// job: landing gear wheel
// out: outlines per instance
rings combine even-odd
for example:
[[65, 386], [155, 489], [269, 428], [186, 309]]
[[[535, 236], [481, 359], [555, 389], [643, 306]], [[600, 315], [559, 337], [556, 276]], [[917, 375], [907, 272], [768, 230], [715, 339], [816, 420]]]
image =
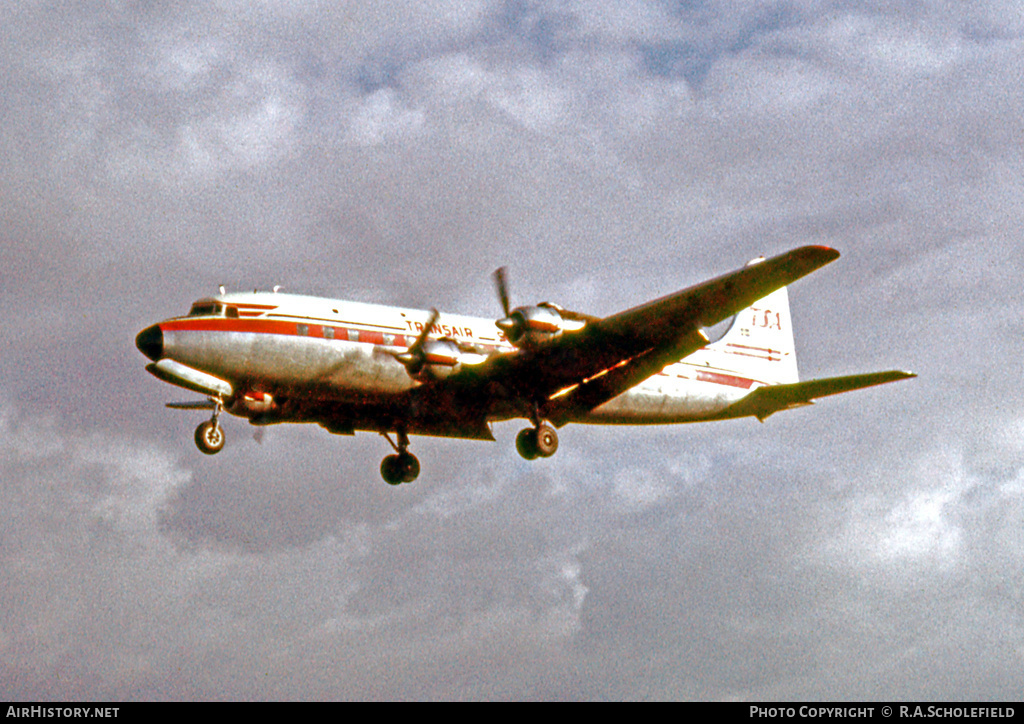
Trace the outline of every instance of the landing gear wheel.
[[415, 456], [407, 452], [409, 441], [407, 433], [403, 430], [398, 430], [396, 444], [385, 431], [380, 433], [391, 445], [396, 454], [385, 457], [380, 466], [381, 475], [386, 482], [391, 485], [397, 485], [414, 481], [418, 477], [420, 470], [420, 463]]
[[420, 464], [417, 458], [413, 455], [407, 452], [398, 454], [397, 467], [403, 483], [411, 483], [418, 477], [420, 470]]
[[380, 469], [382, 477], [389, 485], [398, 485], [404, 483], [410, 483], [418, 477], [420, 470], [420, 465], [418, 459], [410, 453], [405, 452], [388, 456], [383, 459]]
[[546, 424], [542, 424], [535, 430], [535, 443], [537, 452], [540, 457], [550, 457], [557, 451], [559, 443], [557, 433], [554, 428]]
[[519, 431], [516, 440], [516, 447], [521, 456], [529, 461], [541, 457], [550, 457], [558, 450], [558, 438], [556, 430], [547, 424], [542, 424], [537, 428], [533, 429], [529, 428]]
[[200, 451], [208, 455], [216, 454], [222, 450], [226, 441], [223, 429], [216, 421], [212, 420], [204, 422], [197, 427], [194, 436], [196, 444]]
[[527, 460], [535, 460], [539, 455], [536, 443], [535, 431], [529, 427], [520, 431], [516, 438], [516, 449], [523, 458]]
[[401, 473], [398, 468], [398, 455], [389, 455], [383, 459], [380, 468], [381, 475], [385, 482], [391, 485], [398, 485], [402, 483]]

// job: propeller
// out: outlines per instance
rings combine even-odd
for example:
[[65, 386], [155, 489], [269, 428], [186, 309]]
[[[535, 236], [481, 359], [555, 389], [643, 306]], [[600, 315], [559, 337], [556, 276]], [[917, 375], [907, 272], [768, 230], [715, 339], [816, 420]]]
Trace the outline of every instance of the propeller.
[[493, 273], [497, 293], [505, 316], [495, 322], [496, 326], [504, 332], [506, 337], [513, 345], [520, 346], [543, 343], [566, 331], [575, 331], [583, 328], [588, 318], [576, 313], [567, 312], [557, 305], [545, 301], [536, 305], [511, 308], [505, 267], [501, 267]]
[[428, 336], [433, 329], [439, 317], [439, 311], [432, 307], [430, 316], [422, 331], [413, 344], [405, 353], [394, 353], [395, 358], [404, 365], [407, 371], [411, 376], [415, 376], [421, 372], [426, 360], [426, 355], [424, 351], [424, 346]]
[[510, 300], [508, 290], [506, 267], [500, 267], [493, 274], [496, 288], [504, 314], [503, 318], [496, 321], [495, 325], [506, 334], [507, 339], [515, 344], [523, 335], [527, 321], [521, 312], [513, 312], [510, 307]]
[[510, 314], [510, 302], [507, 288], [506, 271], [506, 267], [499, 267], [493, 274], [497, 291], [505, 317], [508, 318]]

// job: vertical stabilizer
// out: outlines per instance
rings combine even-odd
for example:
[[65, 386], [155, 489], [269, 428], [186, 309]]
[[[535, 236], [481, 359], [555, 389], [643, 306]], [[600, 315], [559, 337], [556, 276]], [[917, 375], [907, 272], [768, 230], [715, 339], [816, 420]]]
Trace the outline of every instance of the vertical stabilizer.
[[767, 384], [785, 384], [798, 382], [798, 371], [787, 289], [782, 287], [737, 314], [728, 330], [723, 337], [704, 348], [699, 362], [726, 372]]

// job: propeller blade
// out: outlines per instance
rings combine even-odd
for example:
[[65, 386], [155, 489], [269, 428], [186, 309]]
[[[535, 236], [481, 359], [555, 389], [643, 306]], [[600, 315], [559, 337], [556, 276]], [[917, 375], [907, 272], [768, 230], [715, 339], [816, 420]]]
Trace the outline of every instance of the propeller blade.
[[430, 316], [423, 329], [411, 347], [405, 353], [394, 353], [394, 357], [407, 368], [410, 374], [415, 375], [422, 369], [425, 357], [422, 351], [423, 346], [428, 336], [434, 328], [439, 317], [439, 313], [436, 308], [432, 308]]
[[439, 313], [436, 308], [432, 308], [430, 316], [422, 331], [414, 343], [413, 348], [418, 351], [421, 349], [428, 336], [433, 329], [439, 317]]
[[493, 275], [495, 282], [496, 288], [505, 318], [509, 317], [510, 313], [510, 304], [506, 276], [506, 267], [500, 267], [495, 271]]
[[521, 330], [522, 320], [512, 316], [508, 288], [506, 267], [500, 267], [493, 274], [496, 288], [504, 314], [503, 318], [496, 321], [496, 326], [503, 331], [508, 339], [513, 342], [521, 336]]

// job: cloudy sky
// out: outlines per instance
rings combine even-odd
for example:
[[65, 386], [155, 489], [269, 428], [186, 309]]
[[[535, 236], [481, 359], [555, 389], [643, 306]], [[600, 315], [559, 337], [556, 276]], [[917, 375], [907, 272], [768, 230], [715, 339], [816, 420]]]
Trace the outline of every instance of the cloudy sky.
[[[1024, 655], [1024, 431], [1020, 228], [1024, 228], [1024, 11], [1018, 1], [481, 0], [130, 2], [8, 1], [0, 9], [0, 692], [18, 699], [1019, 699]], [[208, 459], [191, 442], [200, 414], [163, 408], [190, 396], [149, 376], [133, 343], [136, 332], [217, 289], [268, 288], [498, 317], [490, 271], [507, 264], [515, 302], [550, 301], [604, 315], [808, 242], [837, 247], [843, 258], [790, 288], [803, 378], [903, 367], [918, 379], [834, 398], [768, 419], [646, 429], [567, 426], [556, 457], [528, 464], [513, 449], [520, 422], [497, 425], [495, 443], [413, 438], [424, 472], [416, 483], [392, 490], [378, 476], [386, 442], [368, 432], [346, 439], [303, 425], [272, 428], [258, 441], [243, 420], [227, 420], [228, 449]]]

